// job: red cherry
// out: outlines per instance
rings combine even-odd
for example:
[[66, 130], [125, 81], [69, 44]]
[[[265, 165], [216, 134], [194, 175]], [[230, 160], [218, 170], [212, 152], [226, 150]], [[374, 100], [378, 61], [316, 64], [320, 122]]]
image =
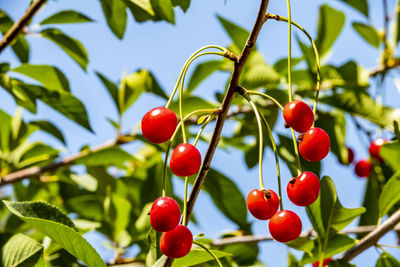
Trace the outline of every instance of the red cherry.
[[201, 155], [197, 148], [192, 145], [188, 143], [184, 143], [177, 146], [174, 150], [171, 156], [170, 163], [170, 168], [173, 173], [178, 176], [183, 177], [190, 176], [194, 174], [199, 170], [201, 163]]
[[283, 110], [283, 116], [287, 124], [296, 131], [300, 133], [303, 133], [310, 129], [314, 121], [314, 115], [312, 109], [305, 103], [301, 101], [293, 101], [286, 104]]
[[150, 222], [152, 226], [156, 231], [161, 232], [166, 232], [171, 230], [175, 228], [179, 223], [181, 216], [180, 208], [177, 202], [173, 198], [167, 197], [160, 197], [154, 201], [151, 207], [150, 214]]
[[178, 225], [177, 227], [170, 231], [162, 234], [160, 241], [160, 249], [163, 254], [171, 258], [180, 258], [186, 255], [190, 252], [192, 246], [193, 238], [192, 234], [186, 226], [182, 225]]
[[360, 160], [360, 161], [356, 163], [355, 168], [355, 172], [357, 176], [362, 177], [368, 177], [372, 171], [372, 165], [370, 161], [365, 159], [364, 160]]
[[[332, 258], [326, 258], [328, 259], [324, 259], [323, 264], [323, 266], [328, 266], [328, 264], [331, 260], [332, 262]], [[318, 267], [319, 265], [319, 261], [315, 261], [317, 262], [312, 263], [312, 266], [314, 267]]]
[[263, 191], [258, 189], [254, 189], [248, 194], [247, 201], [247, 206], [250, 213], [256, 218], [260, 220], [267, 220], [271, 218], [277, 211], [279, 207], [279, 198], [276, 193], [272, 190], [267, 190]]
[[142, 120], [141, 125], [143, 136], [148, 140], [153, 143], [163, 143], [171, 138], [177, 126], [177, 118], [174, 112], [167, 108], [162, 107], [158, 107], [153, 109], [146, 113]]
[[343, 161], [339, 159], [339, 161], [341, 164], [348, 165], [352, 163], [354, 159], [354, 153], [352, 149], [348, 147], [346, 147], [347, 151], [347, 161], [343, 162]]
[[383, 162], [383, 160], [379, 153], [380, 149], [381, 149], [382, 145], [388, 142], [386, 139], [382, 138], [375, 139], [377, 140], [372, 141], [369, 147], [369, 152], [371, 156], [371, 157], [380, 162]]
[[302, 224], [300, 219], [297, 214], [291, 211], [287, 210], [283, 210], [278, 212], [270, 219], [269, 224], [269, 230], [273, 238], [278, 241], [286, 243], [295, 239], [300, 235], [302, 228]]
[[329, 152], [330, 146], [330, 140], [328, 134], [322, 129], [317, 127], [313, 127], [305, 133], [303, 138], [300, 142], [299, 147], [299, 151], [303, 158], [309, 161], [317, 161], [321, 160], [326, 157]]
[[295, 205], [302, 206], [307, 206], [312, 204], [318, 197], [320, 190], [320, 182], [317, 176], [311, 172], [307, 171], [302, 173], [297, 177], [291, 179], [287, 186], [287, 193], [289, 198]]

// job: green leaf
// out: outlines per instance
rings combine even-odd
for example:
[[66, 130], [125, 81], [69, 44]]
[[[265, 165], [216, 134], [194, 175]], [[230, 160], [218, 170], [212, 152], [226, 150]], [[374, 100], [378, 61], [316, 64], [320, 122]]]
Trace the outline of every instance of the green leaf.
[[123, 0], [131, 11], [132, 14], [137, 22], [143, 22], [149, 20], [154, 20], [155, 13], [153, 9], [151, 4], [151, 0]]
[[300, 236], [294, 240], [287, 243], [286, 243], [289, 247], [306, 252], [307, 253], [311, 254], [313, 249], [314, 249], [314, 242], [308, 237], [304, 237]]
[[393, 256], [386, 252], [383, 252], [378, 259], [376, 264], [375, 267], [400, 267], [400, 262], [395, 258]]
[[[193, 111], [200, 109], [212, 109], [217, 107], [217, 105], [209, 102], [200, 97], [194, 96], [184, 96], [182, 100], [183, 102], [183, 116], [187, 115], [188, 114]], [[169, 108], [177, 114], [179, 114], [179, 108], [178, 101], [173, 101], [175, 102], [172, 102]]]
[[328, 264], [329, 267], [356, 267], [355, 265], [351, 264], [345, 260], [332, 260], [334, 261], [330, 261]]
[[81, 236], [80, 236], [71, 220], [62, 212], [58, 209], [43, 202], [15, 202], [3, 201], [9, 210], [14, 214], [58, 243], [58, 244], [85, 264], [91, 266], [106, 266], [104, 262], [99, 255], [89, 243]]
[[299, 262], [293, 254], [289, 253], [288, 256], [288, 267], [301, 267]]
[[379, 198], [382, 190], [379, 184], [377, 174], [373, 171], [370, 175], [367, 180], [367, 184], [364, 196], [363, 204], [362, 206], [366, 208], [366, 212], [360, 217], [359, 226], [370, 225], [377, 225], [379, 218]]
[[380, 217], [382, 217], [388, 213], [393, 206], [399, 202], [400, 202], [400, 172], [397, 172], [389, 179], [383, 188], [382, 192], [379, 199], [379, 205]]
[[[193, 266], [202, 263], [214, 260], [214, 258], [206, 251], [202, 249], [193, 248], [186, 256], [178, 259], [175, 259], [172, 265], [174, 267], [178, 267]], [[210, 250], [210, 251], [219, 258], [230, 256], [231, 254], [224, 252], [216, 250]]]
[[154, 9], [155, 15], [154, 20], [164, 20], [172, 24], [176, 23], [175, 22], [175, 17], [173, 7], [171, 1], [172, 0], [150, 0], [152, 7], [153, 11]]
[[187, 90], [188, 92], [192, 92], [201, 82], [209, 76], [216, 71], [220, 70], [222, 65], [224, 64], [224, 61], [218, 60], [211, 60], [213, 61], [208, 61], [197, 64], [196, 67], [193, 72], [188, 83]]
[[370, 44], [376, 48], [379, 48], [380, 42], [381, 44], [381, 39], [377, 31], [373, 26], [358, 22], [353, 22], [352, 25], [353, 27], [362, 38]]
[[185, 12], [187, 11], [190, 5], [191, 1], [192, 0], [172, 0], [172, 3], [174, 7], [176, 6], [180, 6], [181, 9]]
[[127, 17], [126, 6], [123, 1], [119, 0], [100, 0], [105, 18], [109, 27], [116, 36], [120, 39], [122, 39], [124, 35], [127, 23]]
[[75, 174], [71, 174], [70, 177], [72, 181], [73, 181], [83, 188], [91, 192], [95, 192], [97, 189], [98, 185], [98, 181], [94, 177], [89, 174], [83, 174], [79, 175]]
[[97, 72], [96, 73], [96, 74], [100, 79], [106, 88], [108, 92], [112, 98], [117, 108], [118, 110], [119, 108], [118, 102], [119, 104], [118, 95], [118, 86], [103, 75], [101, 73]]
[[247, 223], [247, 211], [245, 199], [240, 191], [233, 181], [224, 175], [211, 168], [204, 183], [203, 189], [208, 193], [215, 204], [222, 212], [226, 217], [238, 225], [242, 229], [246, 227]]
[[50, 91], [43, 87], [39, 86], [21, 83], [17, 82], [13, 84], [13, 88], [16, 88], [26, 92], [33, 96], [37, 99], [39, 99], [48, 105], [68, 118], [82, 126], [90, 131], [92, 131], [88, 118], [86, 110], [84, 106], [81, 101], [71, 94], [67, 92]]
[[395, 171], [400, 171], [400, 165], [399, 167], [400, 157], [400, 140], [396, 142], [388, 143], [383, 145], [379, 152], [379, 153], [387, 164]]
[[[30, 52], [29, 45], [23, 34], [19, 33], [14, 42], [11, 45], [11, 47], [14, 52], [20, 61], [24, 63], [29, 61], [29, 56]], [[0, 31], [4, 36], [8, 30], [12, 27], [14, 23], [12, 19], [2, 10], [0, 10]]]
[[55, 125], [48, 121], [38, 120], [37, 121], [33, 121], [29, 122], [29, 124], [37, 126], [39, 129], [51, 135], [56, 138], [64, 144], [66, 144], [63, 134]]
[[127, 227], [130, 221], [130, 219], [131, 205], [129, 201], [123, 197], [116, 194], [112, 194], [111, 201], [114, 212], [112, 219], [114, 234], [114, 236], [118, 238], [118, 237]]
[[241, 27], [226, 19], [220, 16], [217, 16], [217, 17], [227, 33], [230, 37], [233, 42], [236, 46], [236, 48], [240, 51], [244, 46], [246, 42], [249, 35], [249, 32]]
[[157, 232], [151, 227], [148, 233], [147, 238], [149, 245], [149, 250], [146, 256], [146, 266], [152, 266], [156, 263], [157, 259]]
[[321, 237], [325, 236], [325, 230], [324, 225], [322, 219], [321, 210], [320, 205], [321, 207], [321, 201], [319, 196], [316, 201], [312, 204], [310, 206], [306, 207], [306, 211], [314, 230], [316, 231], [319, 237]]
[[368, 15], [369, 11], [368, 4], [367, 0], [339, 0], [341, 1], [356, 9], [357, 10], [367, 17], [370, 15]]
[[39, 24], [43, 25], [46, 24], [56, 24], [75, 23], [81, 23], [92, 22], [93, 20], [85, 15], [76, 11], [72, 10], [63, 10], [48, 17], [41, 21]]
[[2, 265], [7, 267], [28, 266], [34, 266], [40, 257], [42, 249], [42, 245], [33, 239], [23, 234], [19, 233], [11, 237], [3, 247], [2, 250]]
[[63, 73], [56, 67], [47, 65], [41, 65], [23, 64], [18, 67], [11, 70], [24, 75], [25, 75], [41, 83], [45, 87], [50, 90], [61, 91], [65, 91], [69, 92], [70, 90], [69, 83], [67, 79]]
[[133, 161], [134, 159], [132, 155], [117, 146], [108, 148], [87, 154], [89, 155], [84, 156], [79, 159], [75, 161], [75, 164], [82, 164], [88, 166], [102, 166], [102, 165], [106, 166], [110, 165], [119, 167], [123, 169], [125, 161]]
[[50, 40], [56, 44], [62, 49], [77, 63], [85, 70], [89, 61], [86, 49], [84, 47], [81, 42], [65, 34], [61, 30], [50, 28], [52, 29], [46, 29], [40, 32], [41, 36]]
[[328, 52], [340, 34], [345, 22], [345, 14], [342, 12], [333, 8], [326, 4], [325, 4], [320, 7], [319, 15], [318, 28], [318, 33], [316, 41], [316, 45], [320, 55], [322, 57]]

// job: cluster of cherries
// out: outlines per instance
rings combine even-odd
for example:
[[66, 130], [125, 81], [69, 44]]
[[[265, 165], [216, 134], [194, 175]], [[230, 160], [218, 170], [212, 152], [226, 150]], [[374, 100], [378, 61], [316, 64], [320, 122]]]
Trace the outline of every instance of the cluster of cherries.
[[[288, 242], [294, 240], [300, 235], [302, 228], [301, 220], [297, 214], [289, 210], [282, 210], [278, 212], [279, 204], [279, 198], [273, 190], [269, 189], [261, 189], [252, 190], [247, 197], [247, 206], [250, 213], [256, 218], [260, 220], [269, 220], [269, 230], [273, 238], [280, 242]], [[304, 134], [299, 144], [299, 150], [302, 157], [309, 161], [318, 161], [324, 159], [329, 152], [330, 146], [330, 140], [328, 134], [323, 130], [317, 127], [312, 127], [314, 120], [314, 114], [310, 107], [305, 103], [301, 101], [293, 101], [285, 105], [283, 111], [283, 115], [287, 125], [298, 132]], [[307, 206], [311, 204], [318, 198], [320, 190], [320, 180], [313, 172], [305, 171], [298, 176], [290, 180], [287, 186], [287, 194], [289, 198], [295, 205], [302, 206]]]
[[[190, 252], [193, 241], [193, 236], [191, 232], [185, 225], [181, 224], [181, 212], [178, 203], [172, 198], [164, 196], [155, 200], [149, 213], [151, 226], [157, 231], [163, 233], [160, 240], [160, 249], [163, 254], [171, 258], [181, 258]], [[146, 113], [142, 120], [141, 125], [143, 136], [152, 143], [162, 143], [171, 139], [177, 127], [177, 118], [174, 112], [167, 108], [161, 107], [157, 107]], [[191, 176], [199, 170], [201, 163], [201, 155], [197, 148], [188, 143], [182, 143], [177, 146], [171, 154], [170, 163], [170, 168], [173, 173], [178, 176], [183, 177]]]
[[[368, 177], [372, 171], [373, 166], [371, 160], [369, 159], [362, 159], [355, 164], [355, 172], [357, 176], [362, 177]], [[383, 160], [379, 153], [380, 150], [383, 145], [388, 142], [386, 139], [382, 138], [378, 138], [370, 143], [369, 149], [369, 153], [372, 159], [373, 159], [378, 162], [383, 162]], [[349, 148], [348, 147], [348, 152], [349, 158], [348, 163], [352, 162], [354, 158], [354, 152]]]

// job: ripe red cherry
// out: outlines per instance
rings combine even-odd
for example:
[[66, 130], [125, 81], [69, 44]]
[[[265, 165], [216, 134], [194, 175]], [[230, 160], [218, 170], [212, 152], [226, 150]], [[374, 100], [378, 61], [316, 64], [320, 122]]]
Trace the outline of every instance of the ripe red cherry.
[[186, 226], [182, 225], [178, 225], [177, 227], [170, 231], [165, 233], [161, 236], [160, 243], [160, 249], [163, 254], [171, 258], [180, 258], [186, 255], [190, 252], [192, 246], [193, 238], [192, 234]]
[[142, 120], [141, 125], [143, 136], [148, 140], [153, 143], [163, 143], [171, 138], [177, 126], [177, 118], [174, 112], [167, 108], [162, 107], [158, 107], [153, 109], [146, 113]]
[[178, 176], [183, 177], [190, 176], [194, 174], [199, 170], [201, 163], [201, 155], [197, 148], [192, 145], [188, 143], [184, 143], [177, 146], [174, 150], [171, 156], [170, 163], [170, 168], [173, 173]]
[[[328, 264], [331, 260], [332, 262], [332, 258], [326, 258], [328, 259], [324, 259], [323, 264], [323, 266], [328, 266]], [[319, 265], [319, 261], [315, 261], [317, 262], [312, 263], [312, 266], [314, 267], [318, 267]]]
[[169, 197], [160, 197], [154, 201], [151, 207], [150, 214], [149, 212], [150, 218], [150, 222], [153, 228], [154, 229], [159, 232], [166, 232], [171, 230], [175, 228], [179, 223], [181, 216], [180, 208], [177, 202], [173, 199]]
[[258, 189], [254, 189], [248, 194], [247, 199], [247, 206], [250, 213], [256, 218], [260, 220], [267, 220], [271, 218], [277, 211], [279, 207], [279, 198], [276, 193], [272, 190], [267, 190], [263, 191]]
[[302, 206], [307, 206], [312, 204], [318, 197], [320, 190], [320, 182], [317, 176], [311, 172], [307, 171], [302, 173], [297, 177], [290, 180], [287, 186], [287, 193], [289, 198], [295, 205]]
[[372, 164], [369, 160], [365, 159], [357, 162], [355, 166], [355, 172], [357, 176], [362, 177], [368, 177], [372, 171]]
[[383, 160], [379, 153], [380, 150], [383, 144], [387, 143], [387, 140], [383, 138], [379, 138], [373, 141], [372, 141], [369, 147], [369, 152], [371, 156], [371, 157], [380, 162], [383, 162]]
[[291, 241], [295, 239], [300, 235], [302, 228], [302, 224], [300, 219], [297, 214], [291, 211], [287, 210], [283, 210], [278, 212], [270, 219], [269, 224], [269, 230], [271, 234], [274, 239], [280, 242], [287, 242]]
[[299, 147], [299, 151], [303, 158], [309, 161], [317, 161], [321, 160], [326, 157], [329, 152], [330, 146], [330, 140], [328, 134], [322, 129], [317, 127], [313, 127], [305, 133], [303, 138], [300, 142]]
[[296, 131], [300, 133], [303, 133], [310, 129], [314, 121], [314, 115], [312, 109], [305, 103], [301, 101], [293, 101], [286, 104], [283, 110], [283, 116], [287, 124]]

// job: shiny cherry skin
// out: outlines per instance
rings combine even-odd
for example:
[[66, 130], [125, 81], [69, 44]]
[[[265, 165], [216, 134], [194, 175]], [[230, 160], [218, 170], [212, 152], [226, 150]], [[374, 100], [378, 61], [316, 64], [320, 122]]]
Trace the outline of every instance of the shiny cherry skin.
[[[331, 260], [332, 262], [332, 258], [326, 258], [328, 259], [324, 259], [323, 264], [323, 266], [328, 266], [328, 264]], [[319, 265], [319, 261], [315, 261], [317, 262], [312, 263], [312, 266], [314, 267], [318, 267]]]
[[379, 153], [380, 149], [381, 149], [382, 145], [388, 142], [386, 139], [382, 138], [375, 139], [377, 140], [372, 141], [369, 147], [369, 152], [372, 158], [380, 162], [383, 162], [383, 160]]
[[171, 138], [177, 126], [177, 118], [174, 112], [168, 108], [160, 107], [156, 107], [145, 114], [142, 120], [141, 125], [143, 136], [149, 141], [153, 143], [163, 143]]
[[264, 190], [254, 189], [248, 194], [247, 199], [247, 206], [250, 213], [256, 218], [260, 220], [267, 220], [271, 218], [277, 211], [279, 207], [279, 198], [276, 193], [272, 190]]
[[309, 161], [319, 161], [326, 157], [329, 152], [330, 146], [330, 140], [328, 134], [322, 129], [317, 127], [313, 127], [305, 133], [303, 138], [300, 142], [299, 147], [299, 151], [303, 158]]
[[194, 174], [199, 170], [201, 163], [201, 155], [197, 148], [192, 145], [188, 143], [182, 143], [175, 148], [171, 156], [170, 161], [170, 168], [173, 173], [178, 176], [183, 177], [190, 176]]
[[295, 205], [302, 206], [309, 206], [318, 198], [320, 190], [320, 182], [317, 176], [311, 172], [307, 171], [302, 173], [297, 177], [290, 180], [287, 186], [287, 194], [289, 198]]
[[180, 208], [177, 202], [173, 198], [167, 197], [160, 197], [154, 201], [152, 205], [149, 213], [150, 217], [150, 223], [155, 230], [159, 232], [166, 232], [171, 230], [175, 228], [179, 223], [181, 216]]
[[357, 176], [362, 177], [368, 177], [372, 171], [372, 164], [369, 159], [365, 159], [357, 162], [355, 166], [355, 172]]
[[291, 241], [295, 239], [300, 235], [302, 228], [302, 224], [300, 219], [297, 214], [291, 211], [287, 210], [283, 210], [278, 212], [270, 219], [269, 224], [269, 230], [273, 238], [278, 241], [285, 243]]
[[170, 231], [162, 234], [160, 241], [160, 249], [163, 254], [171, 258], [180, 258], [186, 255], [190, 252], [192, 245], [193, 241], [193, 237], [191, 232], [185, 225], [179, 225]]
[[296, 131], [300, 133], [303, 133], [310, 129], [314, 121], [314, 115], [312, 110], [307, 104], [302, 101], [295, 100], [286, 104], [283, 110], [283, 116], [287, 124]]

